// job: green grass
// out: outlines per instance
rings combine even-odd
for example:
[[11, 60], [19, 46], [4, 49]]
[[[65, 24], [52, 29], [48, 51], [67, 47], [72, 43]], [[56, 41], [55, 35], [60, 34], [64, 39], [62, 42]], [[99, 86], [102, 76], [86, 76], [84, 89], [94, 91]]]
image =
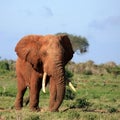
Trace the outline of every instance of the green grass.
[[[25, 106], [21, 111], [16, 111], [13, 107], [15, 99], [16, 93], [16, 77], [14, 72], [5, 71], [0, 73], [0, 119], [7, 120], [58, 120], [119, 120], [120, 116], [120, 88], [120, 76], [115, 77], [113, 76], [107, 76], [83, 75], [79, 75], [77, 74], [73, 76], [73, 83], [76, 85], [77, 93], [75, 93], [75, 98], [72, 100], [65, 100], [60, 108], [60, 112], [54, 113], [55, 112], [52, 113], [47, 111], [49, 103], [49, 94], [48, 90], [46, 95], [41, 92], [40, 101], [40, 107], [41, 107], [46, 110], [44, 111], [46, 112], [41, 112], [35, 113], [37, 112], [32, 112], [29, 110], [29, 106]], [[29, 92], [27, 92], [25, 96], [27, 96]]]

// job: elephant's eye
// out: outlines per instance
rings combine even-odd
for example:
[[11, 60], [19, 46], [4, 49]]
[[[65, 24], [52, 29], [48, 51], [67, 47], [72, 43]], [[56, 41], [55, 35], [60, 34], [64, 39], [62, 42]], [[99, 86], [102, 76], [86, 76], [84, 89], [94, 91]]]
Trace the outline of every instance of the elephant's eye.
[[42, 53], [42, 54], [44, 57], [47, 56], [47, 52], [45, 51], [43, 52]]

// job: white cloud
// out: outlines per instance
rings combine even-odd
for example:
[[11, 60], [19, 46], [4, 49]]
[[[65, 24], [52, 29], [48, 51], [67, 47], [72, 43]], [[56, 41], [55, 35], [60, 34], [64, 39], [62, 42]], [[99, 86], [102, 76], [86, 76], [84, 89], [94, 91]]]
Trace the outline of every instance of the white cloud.
[[99, 30], [101, 30], [106, 29], [110, 27], [114, 27], [120, 25], [120, 16], [110, 16], [106, 18], [101, 20], [96, 20], [92, 21], [89, 25], [89, 27]]
[[52, 12], [51, 8], [47, 7], [44, 7], [44, 12], [43, 10], [44, 15], [48, 17], [52, 17], [53, 15], [53, 10]]
[[41, 17], [39, 16], [44, 17], [52, 17], [53, 16], [53, 12], [50, 7], [45, 7], [47, 6], [43, 7], [41, 6], [40, 8], [36, 7], [37, 8], [32, 9], [28, 7], [29, 8], [22, 8], [20, 11], [19, 9], [20, 13], [21, 13], [25, 15], [26, 16], [30, 16], [35, 17], [33, 16]]

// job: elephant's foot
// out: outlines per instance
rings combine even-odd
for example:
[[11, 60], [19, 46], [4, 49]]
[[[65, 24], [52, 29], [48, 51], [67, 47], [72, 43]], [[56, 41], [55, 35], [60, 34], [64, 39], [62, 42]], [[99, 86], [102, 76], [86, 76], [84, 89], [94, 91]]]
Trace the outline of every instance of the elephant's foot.
[[22, 106], [16, 106], [15, 104], [15, 109], [17, 110], [21, 110], [22, 108]]
[[57, 109], [53, 109], [49, 108], [49, 111], [52, 112], [59, 112], [59, 110]]
[[14, 108], [17, 110], [21, 110], [23, 106], [21, 103], [17, 102], [15, 102]]
[[51, 112], [59, 112], [59, 110], [51, 110]]
[[38, 107], [30, 107], [30, 110], [34, 112], [40, 112], [42, 110]]

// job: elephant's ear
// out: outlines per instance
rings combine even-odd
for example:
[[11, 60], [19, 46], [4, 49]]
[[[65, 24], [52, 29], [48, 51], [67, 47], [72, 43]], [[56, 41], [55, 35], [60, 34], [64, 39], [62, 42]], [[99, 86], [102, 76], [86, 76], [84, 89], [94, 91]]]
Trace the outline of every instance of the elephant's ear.
[[26, 36], [21, 39], [17, 44], [15, 48], [15, 51], [19, 57], [23, 60], [27, 61], [32, 64], [32, 65], [36, 70], [37, 68], [37, 64], [39, 64], [40, 58], [39, 54], [40, 44], [38, 40], [40, 39], [40, 36], [36, 35], [28, 35], [30, 36]]
[[65, 64], [67, 64], [69, 60], [71, 60], [73, 56], [74, 52], [69, 38], [67, 35], [61, 35], [62, 40], [61, 38], [61, 40], [63, 47], [65, 51]]

